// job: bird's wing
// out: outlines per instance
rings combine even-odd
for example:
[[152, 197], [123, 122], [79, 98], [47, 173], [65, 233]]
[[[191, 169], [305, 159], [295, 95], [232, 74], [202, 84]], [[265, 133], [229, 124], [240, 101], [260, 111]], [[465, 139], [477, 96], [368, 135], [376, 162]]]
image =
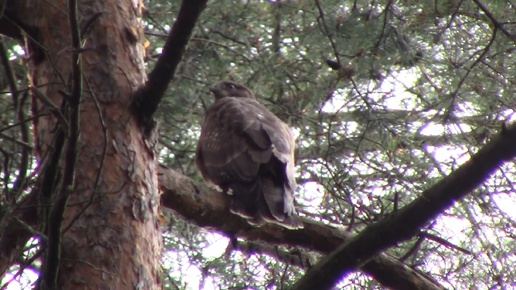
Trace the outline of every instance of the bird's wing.
[[[197, 165], [204, 177], [219, 185], [227, 180], [240, 179], [244, 181], [250, 181], [257, 175], [260, 165], [269, 161], [273, 151], [271, 140], [267, 131], [262, 128], [262, 113], [259, 107], [268, 111], [253, 100], [238, 98], [224, 98], [219, 100], [206, 112], [197, 149]], [[259, 106], [254, 106], [255, 102]]]
[[271, 141], [273, 151], [273, 154], [281, 163], [286, 164], [285, 172], [289, 187], [295, 192], [296, 184], [294, 174], [294, 150], [295, 146], [293, 137], [289, 127], [275, 116], [271, 114], [275, 118], [268, 118], [262, 125], [263, 130], [267, 133]]
[[[295, 213], [293, 202], [293, 196], [296, 186], [294, 175], [294, 162], [293, 158], [294, 142], [289, 127], [273, 114], [255, 100], [246, 98], [221, 98], [206, 113], [197, 149], [196, 163], [204, 178], [220, 186], [226, 191], [225, 185], [246, 182], [250, 185], [259, 182], [259, 194], [263, 196], [270, 212], [276, 221], [284, 221]], [[245, 197], [244, 202], [248, 206], [252, 206], [252, 200]], [[245, 213], [246, 209], [239, 212]]]

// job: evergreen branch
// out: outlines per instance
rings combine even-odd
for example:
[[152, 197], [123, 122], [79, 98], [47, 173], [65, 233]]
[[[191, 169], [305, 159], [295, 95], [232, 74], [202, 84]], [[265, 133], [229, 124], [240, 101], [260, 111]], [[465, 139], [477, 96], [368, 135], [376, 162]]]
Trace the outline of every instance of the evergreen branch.
[[397, 244], [413, 237], [419, 229], [457, 201], [463, 198], [486, 180], [505, 162], [512, 160], [516, 155], [516, 124], [508, 128], [503, 127], [501, 133], [476, 153], [471, 159], [445, 178], [421, 194], [421, 196], [397, 212], [386, 218], [368, 227], [352, 239], [345, 243], [307, 272], [304, 277], [297, 282], [293, 289], [297, 290], [308, 289], [329, 289], [337, 282], [352, 271], [368, 261], [373, 256]]
[[162, 99], [170, 81], [173, 79], [175, 72], [183, 55], [198, 18], [206, 6], [207, 0], [201, 0], [189, 1], [183, 0], [178, 16], [169, 34], [160, 56], [153, 70], [149, 73], [147, 83], [134, 94], [132, 108], [138, 118], [143, 128], [145, 135], [149, 135], [154, 126], [153, 117]]
[[504, 27], [504, 24], [498, 21], [491, 11], [479, 0], [473, 0], [477, 5], [485, 14], [491, 21], [496, 29], [500, 29], [510, 40], [516, 41], [516, 37]]
[[296, 249], [288, 250], [282, 249], [277, 246], [264, 243], [255, 242], [249, 241], [237, 241], [234, 246], [234, 249], [239, 250], [249, 255], [257, 253], [261, 254], [265, 254], [274, 258], [277, 260], [289, 265], [293, 265], [303, 269], [308, 269], [314, 265], [316, 258], [316, 256], [300, 249]]

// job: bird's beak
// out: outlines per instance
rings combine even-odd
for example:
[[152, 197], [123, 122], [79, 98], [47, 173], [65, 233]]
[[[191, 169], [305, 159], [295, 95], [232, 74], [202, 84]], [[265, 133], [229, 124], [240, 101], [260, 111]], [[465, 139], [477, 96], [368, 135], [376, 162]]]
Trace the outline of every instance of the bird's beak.
[[212, 94], [213, 93], [216, 98], [217, 98], [224, 94], [223, 93], [221, 89], [216, 87], [210, 87], [209, 90]]

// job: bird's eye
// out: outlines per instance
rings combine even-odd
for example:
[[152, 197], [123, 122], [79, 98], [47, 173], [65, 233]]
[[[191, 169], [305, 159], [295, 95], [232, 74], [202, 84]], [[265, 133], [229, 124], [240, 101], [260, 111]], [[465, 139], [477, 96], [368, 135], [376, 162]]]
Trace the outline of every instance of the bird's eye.
[[228, 89], [232, 89], [231, 90], [236, 88], [237, 87], [233, 84], [227, 84]]

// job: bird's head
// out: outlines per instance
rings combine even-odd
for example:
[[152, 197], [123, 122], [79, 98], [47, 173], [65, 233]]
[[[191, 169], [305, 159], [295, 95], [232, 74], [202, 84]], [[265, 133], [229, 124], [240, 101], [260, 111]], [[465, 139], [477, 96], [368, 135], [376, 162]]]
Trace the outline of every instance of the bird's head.
[[226, 97], [231, 97], [248, 98], [255, 99], [254, 95], [248, 88], [243, 85], [230, 81], [224, 80], [226, 81], [221, 81], [215, 84], [211, 87], [209, 89], [214, 95], [216, 99], [220, 99]]

